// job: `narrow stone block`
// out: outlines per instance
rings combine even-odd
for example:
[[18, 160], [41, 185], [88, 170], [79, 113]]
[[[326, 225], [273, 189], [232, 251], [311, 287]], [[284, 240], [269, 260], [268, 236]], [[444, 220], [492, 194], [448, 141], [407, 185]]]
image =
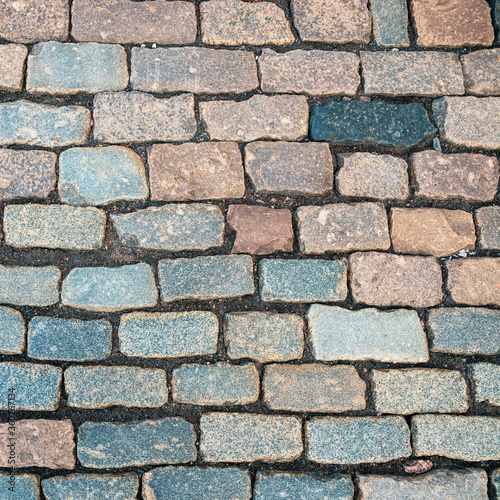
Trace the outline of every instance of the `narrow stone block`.
[[406, 0], [371, 0], [370, 5], [372, 16], [374, 37], [377, 44], [382, 47], [407, 47], [410, 45], [408, 33], [408, 13]]
[[474, 95], [481, 96], [491, 96], [500, 95], [500, 49], [497, 48], [489, 50], [480, 50], [462, 55], [461, 58], [464, 76], [464, 81], [467, 92]]
[[488, 405], [500, 406], [500, 365], [485, 363], [476, 363], [468, 366], [473, 385], [474, 391], [473, 396], [476, 402], [490, 404]]
[[24, 45], [12, 44], [0, 45], [0, 91], [10, 91], [14, 92], [21, 91], [23, 87], [24, 71], [24, 64], [29, 50]]
[[493, 486], [493, 491], [496, 496], [494, 500], [498, 500], [500, 497], [500, 469], [494, 469], [492, 475], [491, 474], [491, 479]]
[[479, 208], [475, 211], [474, 216], [479, 235], [479, 248], [496, 250], [500, 249], [500, 207], [493, 206]]
[[0, 353], [5, 354], [20, 354], [24, 351], [25, 343], [25, 335], [26, 329], [24, 320], [22, 315], [19, 311], [5, 307], [0, 307]]
[[[34, 474], [24, 474], [5, 472], [7, 473], [0, 473], [0, 490], [2, 491], [9, 492], [6, 497], [9, 500], [40, 500], [41, 496], [40, 487], [40, 477]], [[15, 477], [14, 484], [11, 478], [14, 474]]]

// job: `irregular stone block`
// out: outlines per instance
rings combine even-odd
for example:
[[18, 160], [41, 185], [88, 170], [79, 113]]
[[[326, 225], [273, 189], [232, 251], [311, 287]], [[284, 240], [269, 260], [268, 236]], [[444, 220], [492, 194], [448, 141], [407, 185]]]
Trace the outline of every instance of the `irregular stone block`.
[[224, 339], [227, 350], [227, 355], [230, 359], [249, 358], [261, 363], [287, 361], [301, 358], [303, 353], [304, 345], [303, 320], [300, 316], [292, 314], [280, 314], [268, 312], [241, 312], [224, 315]]
[[80, 106], [66, 106], [61, 107], [44, 104], [39, 104], [24, 100], [12, 102], [0, 103], [0, 145], [21, 145], [40, 146], [52, 148], [68, 146], [75, 144], [84, 144], [87, 140], [91, 125], [91, 114], [89, 110]]
[[107, 320], [94, 320], [84, 321], [76, 319], [66, 319], [36, 316], [29, 322], [28, 335], [28, 356], [36, 359], [74, 361], [90, 361], [106, 359], [111, 353], [112, 343], [112, 326]]
[[500, 469], [495, 469], [491, 475], [491, 480], [493, 487], [493, 491], [496, 496], [494, 500], [498, 500], [500, 497]]
[[382, 463], [411, 455], [410, 431], [406, 422], [402, 417], [316, 417], [305, 424], [306, 439], [308, 443], [307, 457], [314, 462], [329, 464], [330, 463], [341, 464]]
[[171, 463], [184, 463], [196, 460], [196, 451], [195, 444], [196, 436], [192, 424], [180, 418], [171, 417], [158, 420], [144, 420], [132, 423], [84, 422], [80, 427], [78, 433], [78, 457], [82, 465], [89, 468], [108, 468], [139, 467], [145, 465], [157, 465]]
[[148, 157], [151, 192], [152, 200], [171, 201], [185, 201], [211, 199], [242, 198], [245, 192], [244, 171], [240, 152], [237, 144], [228, 142], [213, 143], [206, 142], [202, 143], [187, 143], [179, 145], [167, 144], [154, 144], [148, 151]]
[[6, 245], [22, 248], [38, 247], [56, 249], [79, 250], [91, 250], [101, 248], [104, 242], [106, 223], [106, 213], [99, 209], [91, 207], [85, 208], [73, 207], [62, 205], [49, 205], [28, 204], [24, 205], [9, 205], [4, 208], [3, 227]]
[[24, 351], [25, 343], [25, 331], [26, 333], [25, 323], [22, 315], [19, 311], [5, 307], [0, 307], [0, 332], [2, 333], [0, 336], [0, 354], [20, 354]]
[[136, 309], [152, 307], [156, 305], [158, 296], [153, 273], [149, 265], [142, 263], [124, 266], [114, 268], [98, 267], [78, 268], [72, 269], [63, 282], [61, 296], [63, 304], [72, 307], [94, 311], [118, 311], [126, 309]]
[[262, 460], [282, 462], [291, 461], [299, 457], [302, 452], [302, 442], [301, 433], [302, 423], [300, 418], [294, 416], [266, 415], [243, 413], [207, 413], [202, 415], [200, 420], [201, 434], [200, 452], [205, 462], [253, 462]]
[[483, 207], [476, 210], [474, 216], [479, 235], [479, 248], [498, 250], [496, 249], [500, 249], [500, 207], [492, 206], [488, 207]]
[[389, 227], [385, 207], [380, 203], [355, 203], [349, 204], [337, 203], [318, 206], [301, 206], [296, 212], [299, 233], [298, 237], [301, 252], [308, 254], [323, 254], [330, 251], [338, 253], [344, 253], [356, 250], [373, 250], [377, 249], [386, 250], [390, 247]]
[[479, 96], [500, 95], [500, 49], [496, 48], [489, 50], [480, 50], [466, 54], [461, 56], [465, 87], [468, 93]]
[[416, 312], [403, 309], [388, 311], [382, 311], [372, 308], [367, 308], [356, 311], [352, 311], [338, 307], [313, 304], [309, 309], [307, 313], [312, 354], [318, 360], [323, 361], [346, 360], [371, 360], [394, 363], [418, 363], [427, 362], [429, 358], [426, 336]]
[[259, 262], [260, 294], [262, 301], [279, 302], [340, 302], [346, 299], [347, 293], [347, 285], [346, 266], [344, 260], [318, 260], [314, 259], [300, 260], [266, 259]]
[[156, 98], [151, 95], [139, 92], [119, 92], [115, 93], [100, 93], [94, 99], [93, 113], [94, 117], [94, 139], [101, 142], [120, 143], [136, 143], [156, 141], [188, 141], [195, 135], [197, 127], [194, 111], [194, 99], [192, 95], [183, 94], [163, 99]]
[[331, 192], [333, 188], [333, 176], [334, 162], [327, 144], [311, 143], [276, 142], [264, 141], [266, 142], [254, 142], [245, 146], [245, 169], [257, 193], [274, 193], [300, 195], [323, 195]]
[[257, 66], [253, 52], [249, 52], [238, 50], [218, 50], [200, 47], [164, 48], [152, 49], [132, 47], [131, 82], [133, 89], [149, 92], [191, 92], [195, 94], [234, 94], [248, 92], [258, 87]]
[[111, 146], [95, 148], [73, 148], [62, 152], [59, 158], [59, 173], [58, 190], [61, 201], [73, 205], [105, 205], [122, 201], [137, 201], [147, 199], [149, 194], [145, 170], [143, 162], [139, 155], [127, 148], [120, 146]]
[[165, 302], [190, 298], [200, 300], [235, 297], [253, 294], [255, 290], [253, 275], [253, 268], [252, 257], [245, 255], [219, 255], [217, 256], [208, 256], [167, 260], [160, 260], [158, 265], [161, 291], [161, 299]]
[[474, 390], [473, 396], [476, 402], [490, 404], [488, 405], [500, 406], [500, 366], [495, 364], [485, 363], [475, 363], [468, 367]]
[[11, 479], [13, 475], [9, 472], [4, 473], [0, 473], [0, 490], [2, 491], [9, 492], [6, 497], [10, 500], [40, 500], [41, 496], [40, 487], [40, 477], [34, 474], [22, 474], [16, 473], [14, 481]]
[[191, 312], [149, 313], [142, 312], [126, 314], [121, 317], [118, 334], [120, 351], [127, 356], [149, 357], [160, 358], [209, 355], [216, 353], [219, 327], [217, 317], [212, 312], [198, 311]]
[[378, 306], [390, 306], [427, 307], [439, 304], [443, 298], [442, 287], [442, 271], [437, 259], [432, 257], [406, 256], [374, 252], [352, 254], [349, 259], [352, 292], [355, 302]]
[[374, 38], [377, 44], [382, 47], [407, 47], [410, 45], [408, 33], [408, 13], [406, 0], [371, 0], [370, 5], [372, 16]]
[[0, 46], [0, 91], [12, 91], [14, 92], [21, 91], [23, 87], [24, 71], [24, 64], [29, 50], [24, 45], [10, 44]]
[[306, 137], [308, 132], [308, 124], [309, 110], [306, 97], [295, 95], [277, 95], [273, 96], [255, 95], [242, 102], [228, 101], [208, 101], [199, 103], [201, 121], [205, 123], [209, 135], [212, 140], [227, 141], [250, 142], [260, 139], [275, 139], [285, 141], [297, 141]]
[[430, 122], [427, 113], [422, 105], [418, 103], [404, 104], [391, 104], [383, 101], [375, 100], [368, 102], [356, 100], [343, 100], [339, 102], [333, 101], [321, 106], [315, 106], [311, 107], [310, 138], [314, 141], [326, 141], [336, 144], [344, 144], [348, 145], [361, 144], [365, 146], [381, 146], [399, 149], [406, 149], [421, 143], [430, 141], [436, 135], [436, 130]]

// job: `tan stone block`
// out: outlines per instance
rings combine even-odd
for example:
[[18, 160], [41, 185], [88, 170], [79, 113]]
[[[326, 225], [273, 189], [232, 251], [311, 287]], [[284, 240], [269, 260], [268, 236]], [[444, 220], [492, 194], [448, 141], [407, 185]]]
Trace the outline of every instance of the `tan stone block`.
[[496, 48], [489, 50], [481, 50], [462, 55], [461, 57], [463, 68], [465, 86], [468, 93], [480, 96], [491, 96], [500, 95], [500, 49]]
[[23, 87], [24, 68], [24, 64], [28, 53], [28, 49], [24, 45], [12, 44], [0, 45], [0, 91], [21, 91]]

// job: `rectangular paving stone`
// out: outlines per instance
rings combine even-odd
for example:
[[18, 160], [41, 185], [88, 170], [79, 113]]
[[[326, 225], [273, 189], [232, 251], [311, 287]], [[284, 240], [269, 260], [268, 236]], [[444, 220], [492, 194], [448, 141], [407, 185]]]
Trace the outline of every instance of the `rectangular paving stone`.
[[119, 340], [119, 348], [122, 353], [128, 356], [163, 358], [208, 355], [216, 353], [219, 327], [217, 316], [211, 312], [201, 311], [191, 312], [151, 313], [138, 312], [122, 315], [118, 332]]
[[370, 6], [372, 17], [374, 38], [378, 46], [385, 47], [407, 47], [410, 45], [408, 33], [408, 13], [406, 0], [371, 0]]
[[333, 178], [334, 160], [326, 143], [304, 143], [260, 141], [245, 145], [245, 171], [250, 178], [256, 193], [274, 193], [300, 195], [322, 195], [330, 193], [333, 188]]
[[329, 464], [343, 464], [382, 463], [411, 455], [410, 431], [406, 422], [403, 417], [316, 417], [306, 423], [305, 427], [308, 459], [314, 462]]
[[0, 304], [24, 305], [41, 307], [52, 305], [59, 301], [59, 284], [61, 277], [61, 271], [55, 266], [36, 267], [20, 266], [0, 266]]
[[347, 279], [346, 266], [344, 260], [319, 260], [315, 259], [301, 260], [266, 259], [259, 262], [260, 296], [263, 301], [276, 302], [342, 302], [347, 296]]
[[45, 104], [40, 104], [25, 100], [21, 100], [13, 102], [0, 103], [0, 145], [20, 145], [41, 146], [51, 148], [67, 146], [78, 144], [84, 144], [87, 140], [91, 125], [91, 114], [89, 110], [81, 106], [56, 106]]
[[323, 254], [327, 252], [344, 253], [356, 250], [388, 250], [391, 244], [389, 234], [388, 220], [385, 208], [381, 203], [337, 203], [318, 206], [301, 206], [296, 212], [299, 245], [301, 252], [308, 254]]
[[145, 465], [152, 465], [184, 463], [196, 460], [197, 455], [195, 445], [196, 436], [192, 424], [178, 417], [172, 417], [156, 420], [144, 420], [137, 422], [117, 423], [85, 421], [78, 430], [78, 457], [82, 465], [89, 468], [108, 468], [139, 467]]
[[207, 406], [206, 405], [222, 406], [250, 404], [256, 402], [259, 397], [260, 384], [259, 375], [254, 365], [250, 363], [239, 365], [234, 365], [224, 362], [208, 365], [198, 364], [184, 364], [173, 370], [171, 382], [173, 401], [179, 403]]
[[237, 50], [218, 50], [200, 47], [165, 48], [151, 49], [133, 47], [131, 53], [131, 84], [133, 89], [148, 92], [191, 92], [195, 94], [235, 94], [248, 92], [258, 87], [257, 66], [253, 52], [249, 52]]
[[251, 487], [249, 474], [245, 471], [235, 468], [228, 468], [184, 467], [166, 467], [154, 469], [145, 473], [142, 480], [142, 492], [145, 500], [191, 500], [195, 498], [202, 498], [206, 500], [248, 500], [251, 496]]
[[442, 308], [430, 310], [428, 318], [429, 328], [432, 338], [432, 351], [454, 354], [478, 355], [494, 355], [500, 353], [500, 339], [498, 335], [500, 328], [500, 311], [483, 308], [476, 308], [462, 307], [460, 308]]
[[109, 312], [127, 309], [136, 309], [152, 307], [156, 305], [158, 298], [158, 294], [152, 269], [145, 263], [131, 265], [112, 268], [100, 267], [73, 268], [63, 282], [61, 296], [62, 303], [71, 307], [93, 311], [104, 311]]
[[94, 139], [99, 142], [120, 143], [136, 143], [156, 141], [188, 141], [195, 135], [197, 127], [194, 111], [194, 97], [189, 94], [183, 94], [164, 99], [156, 98], [148, 94], [133, 91], [129, 92], [99, 93], [94, 99], [93, 113], [94, 119]]
[[67, 319], [36, 316], [29, 322], [28, 333], [28, 356], [36, 359], [74, 361], [92, 361], [105, 359], [111, 354], [112, 342], [112, 327], [108, 320], [91, 320], [85, 321], [77, 319]]
[[495, 48], [488, 50], [480, 50], [461, 55], [462, 68], [463, 70], [465, 87], [468, 93], [479, 96], [491, 96], [500, 95], [500, 48]]
[[231, 359], [250, 358], [260, 363], [286, 361], [302, 358], [304, 347], [303, 318], [294, 314], [280, 314], [268, 312], [238, 312], [225, 315], [224, 320], [224, 341], [227, 351], [227, 356]]
[[320, 50], [293, 50], [283, 53], [279, 53], [265, 47], [258, 60], [262, 92], [273, 92], [303, 94], [314, 96], [327, 95], [333, 95], [338, 96], [342, 95], [355, 96], [360, 83], [359, 69], [360, 61], [356, 53], [335, 51], [331, 52]]
[[161, 298], [163, 302], [168, 302], [181, 299], [189, 299], [206, 300], [218, 298], [228, 298], [254, 294], [255, 290], [252, 257], [245, 255], [220, 255], [216, 256], [209, 256], [164, 260], [160, 260], [158, 266], [161, 291]]
[[212, 140], [227, 141], [250, 142], [260, 139], [275, 139], [285, 141], [297, 141], [306, 137], [308, 133], [309, 110], [306, 97], [298, 95], [277, 95], [271, 96], [255, 95], [242, 102], [228, 101], [208, 101], [199, 103], [200, 116], [206, 127], [209, 136]]
[[469, 374], [473, 384], [473, 396], [476, 402], [490, 404], [488, 405], [500, 406], [500, 365], [489, 363], [475, 363], [468, 366]]
[[71, 33], [73, 38], [78, 41], [90, 41], [102, 43], [131, 44], [153, 43], [166, 44], [189, 44], [195, 42], [196, 34], [196, 20], [195, 7], [191, 2], [181, 1], [151, 1], [139, 2], [128, 0], [73, 0], [71, 12], [72, 28]]
[[6, 307], [0, 307], [0, 354], [19, 354], [23, 353], [25, 345], [25, 337], [26, 329], [23, 315], [19, 311]]
[[411, 424], [413, 451], [416, 456], [425, 456], [434, 455], [466, 461], [474, 461], [499, 460], [500, 454], [500, 442], [498, 438], [500, 431], [500, 418], [481, 416], [424, 415], [418, 415], [411, 418]]
[[371, 374], [372, 388], [376, 411], [381, 413], [398, 414], [431, 413], [462, 413], [468, 410], [468, 394], [466, 382], [460, 371], [431, 369], [417, 369], [411, 368], [396, 370], [374, 370]]
[[65, 390], [68, 396], [67, 405], [72, 407], [87, 408], [106, 408], [112, 406], [139, 407], [145, 408], [162, 406], [168, 401], [168, 391], [165, 371], [161, 369], [152, 369], [118, 366], [71, 366], [64, 371]]
[[207, 462], [253, 462], [262, 460], [276, 462], [292, 461], [300, 456], [302, 452], [302, 422], [300, 418], [293, 416], [247, 414], [241, 413], [207, 413], [202, 415], [200, 420], [201, 434], [200, 450], [203, 460]]
[[336, 366], [329, 366], [315, 363], [298, 365], [278, 364], [266, 365], [263, 380], [263, 402], [271, 409], [292, 412], [311, 412], [338, 413], [346, 411], [362, 410], [366, 407], [365, 396], [366, 387], [353, 366], [340, 365]]
[[[0, 473], [0, 490], [5, 491], [8, 499], [11, 500], [40, 500], [41, 496], [40, 489], [40, 477], [34, 474], [21, 474], [17, 473], [13, 475], [9, 472], [4, 473]], [[10, 479], [14, 476], [14, 480]]]
[[500, 207], [494, 206], [488, 207], [481, 207], [474, 212], [474, 217], [479, 235], [479, 248], [496, 250], [500, 249]]
[[3, 219], [3, 228], [6, 245], [21, 248], [39, 247], [54, 249], [79, 250], [94, 250], [103, 246], [106, 226], [106, 213], [99, 209], [91, 207], [85, 208], [56, 205], [24, 204], [26, 205], [9, 205], [5, 207]]
[[378, 306], [390, 306], [427, 307], [439, 304], [443, 299], [442, 286], [442, 272], [437, 259], [433, 257], [407, 256], [373, 252], [351, 254], [349, 258], [349, 266], [352, 292], [355, 302]]
[[91, 43], [78, 44], [72, 43], [47, 42], [35, 45], [28, 57], [26, 87], [28, 92], [36, 94], [43, 93], [58, 94], [95, 93], [106, 91], [117, 91], [125, 89], [128, 84], [128, 77], [127, 56], [124, 48], [119, 45], [110, 45]]
[[0, 45], [0, 91], [10, 91], [14, 92], [21, 91], [23, 87], [24, 71], [24, 64], [29, 50], [24, 45], [14, 44]]
[[352, 311], [339, 307], [314, 304], [308, 310], [307, 315], [312, 353], [316, 360], [324, 361], [347, 360], [353, 361], [364, 360], [371, 360], [395, 363], [418, 363], [427, 362], [429, 358], [427, 346], [426, 336], [416, 312], [403, 309], [388, 311], [382, 311], [372, 308], [367, 308], [356, 311]]

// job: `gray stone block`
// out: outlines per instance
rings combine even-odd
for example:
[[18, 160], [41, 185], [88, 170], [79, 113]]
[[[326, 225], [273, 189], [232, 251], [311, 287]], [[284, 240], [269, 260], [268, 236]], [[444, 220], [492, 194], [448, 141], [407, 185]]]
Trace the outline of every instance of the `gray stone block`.
[[22, 315], [19, 311], [5, 307], [0, 307], [0, 353], [5, 354], [20, 354], [24, 351], [25, 343], [25, 335], [26, 329], [24, 320]]
[[[34, 474], [22, 474], [16, 473], [4, 472], [0, 474], [0, 490], [5, 496], [5, 500], [40, 500], [40, 477]], [[13, 476], [15, 479], [11, 480]]]
[[479, 236], [479, 247], [485, 249], [500, 250], [500, 207], [496, 206], [490, 206], [486, 207], [482, 207], [475, 211], [474, 216]]
[[500, 406], [500, 365], [487, 363], [476, 363], [469, 366], [470, 376], [473, 382], [474, 391], [473, 394], [475, 400], [480, 403], [485, 402], [491, 405]]
[[500, 469], [494, 469], [491, 475], [491, 480], [493, 488], [493, 495], [494, 500], [499, 500], [500, 498]]
[[371, 0], [370, 5], [373, 23], [373, 31], [376, 43], [382, 47], [408, 47], [410, 43], [408, 35], [408, 13], [406, 0]]

